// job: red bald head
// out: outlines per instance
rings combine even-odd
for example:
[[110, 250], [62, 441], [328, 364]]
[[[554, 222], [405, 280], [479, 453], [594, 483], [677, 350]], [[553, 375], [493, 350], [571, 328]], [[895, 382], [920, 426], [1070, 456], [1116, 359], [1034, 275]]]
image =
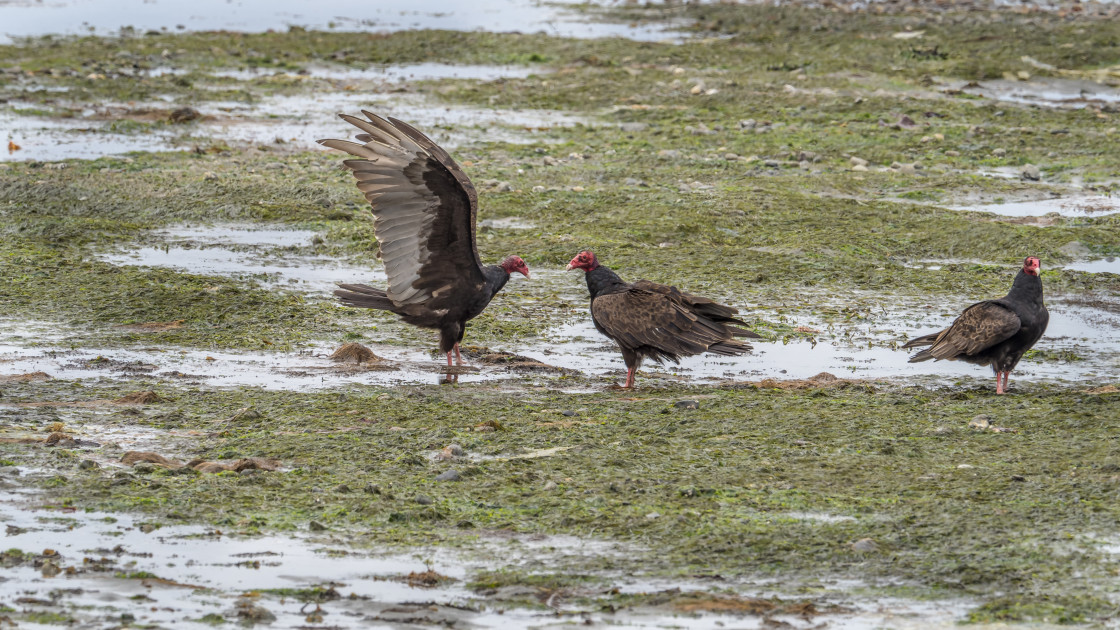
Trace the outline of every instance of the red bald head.
[[1038, 276], [1040, 271], [1040, 259], [1032, 256], [1025, 259], [1022, 270], [1029, 275]]
[[529, 270], [523, 259], [516, 255], [512, 255], [503, 260], [500, 266], [507, 274], [511, 274], [515, 272], [520, 273], [527, 278], [531, 277]]
[[597, 268], [599, 264], [595, 255], [592, 252], [584, 250], [572, 259], [567, 267], [567, 270], [580, 269], [589, 272]]

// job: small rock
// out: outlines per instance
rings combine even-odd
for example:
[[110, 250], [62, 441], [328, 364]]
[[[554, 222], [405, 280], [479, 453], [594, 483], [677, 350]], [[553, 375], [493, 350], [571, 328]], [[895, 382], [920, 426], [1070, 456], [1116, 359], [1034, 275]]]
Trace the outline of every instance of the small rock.
[[499, 184], [493, 189], [497, 192], [512, 192], [513, 188], [510, 182], [499, 182]]
[[944, 155], [951, 157], [958, 157], [961, 155], [959, 151], [953, 150], [948, 150], [944, 152]]
[[1091, 253], [1091, 250], [1083, 243], [1079, 241], [1071, 241], [1060, 247], [1058, 251], [1063, 254], [1072, 258], [1081, 258]]
[[[460, 473], [454, 469], [450, 469], [440, 474], [435, 477], [436, 481], [460, 481], [461, 477]], [[419, 503], [419, 498], [417, 500]]]
[[772, 168], [777, 168], [781, 166], [781, 163], [777, 160], [769, 159], [764, 161], [764, 166]]
[[752, 119], [744, 120], [739, 121], [738, 126], [741, 129], [752, 129], [756, 127], [758, 123]]
[[554, 166], [560, 164], [559, 160], [551, 156], [545, 156], [543, 159], [543, 165], [548, 166]]
[[56, 576], [61, 573], [61, 569], [58, 565], [48, 559], [41, 565], [41, 573], [43, 577], [50, 578]]
[[619, 125], [620, 130], [624, 132], [631, 133], [640, 132], [645, 130], [649, 127], [646, 123], [638, 122], [626, 122]]
[[1007, 153], [1006, 149], [1000, 148], [995, 148], [992, 153], [996, 157], [1004, 157]]
[[545, 192], [546, 188], [545, 187], [540, 185], [536, 185], [531, 189], [533, 193], [538, 193]]
[[968, 427], [972, 429], [978, 429], [983, 430], [990, 427], [990, 418], [986, 415], [981, 414], [976, 416], [968, 423]]
[[227, 422], [236, 422], [246, 420], [260, 419], [263, 416], [251, 406], [236, 411], [231, 417], [227, 419]]
[[658, 151], [657, 156], [663, 159], [675, 159], [679, 157], [680, 153], [678, 150], [668, 149], [665, 149]]
[[542, 486], [542, 490], [546, 491], [550, 491], [554, 490], [559, 486], [555, 482], [550, 480]]
[[699, 409], [699, 402], [695, 400], [682, 400], [674, 403], [674, 407], [681, 409]]
[[858, 166], [862, 166], [867, 167], [869, 163], [867, 160], [858, 157], [852, 156], [849, 161], [853, 167]]
[[961, 464], [956, 467], [959, 469], [971, 469], [975, 468], [975, 466], [967, 464]]
[[1020, 175], [1024, 180], [1037, 181], [1041, 179], [1041, 173], [1038, 167], [1032, 164], [1027, 164], [1021, 168]]
[[690, 94], [694, 95], [698, 95], [703, 93], [704, 89], [703, 84], [695, 84], [690, 90]]
[[81, 461], [78, 466], [80, 470], [90, 470], [99, 468], [100, 466], [96, 461], [87, 459]]
[[338, 362], [354, 362], [360, 364], [366, 362], [381, 362], [385, 360], [380, 358], [370, 349], [362, 344], [354, 342], [350, 342], [343, 345], [334, 351], [330, 357], [331, 360]]
[[286, 164], [279, 162], [270, 162], [262, 166], [262, 170], [283, 170], [288, 168]]
[[715, 133], [712, 129], [708, 128], [704, 123], [700, 123], [695, 126], [686, 126], [685, 129], [686, 132], [692, 135], [711, 135]]
[[623, 183], [627, 186], [648, 187], [648, 185], [645, 181], [638, 179], [630, 177], [625, 179]]
[[560, 414], [566, 417], [575, 417], [578, 415], [575, 411], [569, 410], [563, 410]]
[[869, 553], [878, 551], [880, 545], [870, 538], [864, 538], [851, 543], [851, 550], [861, 553]]
[[859, 164], [851, 167], [851, 171], [856, 172], [868, 172], [869, 170], [867, 166]]
[[433, 499], [424, 495], [417, 495], [414, 500], [417, 503], [421, 505], [430, 505], [434, 503]]
[[660, 518], [661, 514], [657, 512], [651, 512], [647, 514], [644, 517], [650, 520], [654, 520]]
[[902, 164], [899, 168], [899, 172], [906, 174], [913, 175], [917, 173], [917, 170], [914, 164]]
[[321, 532], [329, 530], [326, 526], [317, 521], [313, 520], [309, 523], [309, 530], [315, 532]]
[[1026, 81], [1031, 78], [1031, 74], [1026, 71], [1019, 71], [1015, 74], [1017, 78], [1022, 81]]
[[917, 125], [908, 115], [903, 115], [898, 122], [897, 125], [902, 128], [909, 129], [917, 127]]
[[196, 120], [201, 118], [201, 113], [197, 110], [191, 107], [183, 107], [173, 110], [169, 115], [169, 120], [171, 123], [180, 124]]

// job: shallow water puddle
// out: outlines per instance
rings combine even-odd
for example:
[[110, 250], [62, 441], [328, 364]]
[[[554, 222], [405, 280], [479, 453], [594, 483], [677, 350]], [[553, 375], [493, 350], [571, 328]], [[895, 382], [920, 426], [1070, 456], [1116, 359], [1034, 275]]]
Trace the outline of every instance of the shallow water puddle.
[[[16, 608], [11, 613], [23, 627], [36, 627], [34, 614], [52, 614], [82, 626], [115, 623], [130, 615], [130, 623], [182, 628], [207, 628], [216, 623], [264, 621], [272, 628], [297, 628], [317, 624], [338, 628], [394, 627], [435, 624], [483, 628], [538, 627], [568, 623], [681, 628], [768, 627], [762, 614], [690, 609], [628, 607], [608, 613], [593, 605], [586, 611], [565, 602], [569, 595], [609, 596], [614, 589], [622, 593], [697, 594], [699, 602], [707, 601], [703, 593], [718, 589], [717, 598], [736, 597], [727, 590], [752, 590], [750, 597], [784, 597], [780, 586], [744, 582], [646, 579], [632, 577], [604, 578], [612, 587], [555, 592], [546, 609], [527, 610], [509, 602], [509, 598], [540, 597], [541, 590], [531, 586], [508, 586], [489, 592], [472, 593], [465, 584], [476, 571], [512, 566], [549, 568], [593, 557], [626, 556], [634, 551], [625, 544], [563, 536], [504, 536], [479, 540], [472, 552], [423, 547], [410, 552], [380, 552], [351, 546], [352, 534], [244, 536], [193, 525], [164, 525], [129, 515], [79, 511], [50, 504], [41, 496], [18, 487], [18, 479], [34, 471], [8, 468], [0, 471], [0, 514], [7, 531], [5, 561], [9, 567], [0, 583], [0, 600]], [[811, 618], [780, 614], [771, 618], [798, 629], [827, 621], [832, 628], [868, 628], [909, 621], [919, 624], [951, 624], [961, 619], [972, 603], [965, 600], [917, 602], [893, 598], [852, 598], [845, 593], [867, 585], [826, 580], [817, 604], [836, 611]], [[437, 572], [439, 579], [428, 589], [418, 582], [428, 570]]]
[[1120, 274], [1120, 258], [1112, 257], [1086, 261], [1077, 261], [1065, 264], [1061, 268], [1066, 269], [1091, 273], [1103, 273]]
[[18, 150], [0, 151], [0, 161], [24, 160], [55, 161], [74, 159], [93, 159], [109, 155], [117, 155], [134, 151], [163, 151], [185, 149], [173, 146], [173, 134], [165, 133], [128, 134], [107, 132], [103, 123], [78, 119], [49, 119], [16, 114], [8, 110], [0, 109], [0, 125], [9, 140], [20, 146]]
[[1084, 80], [1039, 77], [1026, 81], [1015, 81], [1000, 79], [982, 81], [979, 85], [971, 86], [955, 81], [956, 88], [968, 93], [999, 101], [1047, 107], [1078, 109], [1088, 107], [1120, 102], [1120, 89]]
[[[523, 78], [530, 75], [551, 72], [548, 68], [538, 67], [503, 65], [460, 65], [431, 63], [397, 64], [356, 68], [341, 66], [311, 66], [298, 73], [256, 68], [230, 70], [226, 69], [205, 71], [206, 74], [243, 80], [272, 77], [280, 77], [297, 79], [308, 78], [395, 83], [411, 81], [447, 79], [464, 79], [488, 81], [504, 78]], [[185, 70], [162, 67], [151, 70], [150, 74], [157, 76], [163, 74], [183, 74]]]
[[421, 130], [443, 147], [450, 148], [477, 141], [522, 143], [548, 141], [546, 131], [552, 127], [591, 123], [587, 118], [560, 111], [465, 107], [437, 104], [421, 94], [337, 91], [307, 95], [284, 95], [267, 97], [255, 104], [217, 102], [200, 104], [199, 111], [214, 118], [213, 122], [203, 122], [198, 126], [218, 138], [248, 142], [271, 142], [278, 137], [302, 147], [323, 149], [314, 141], [325, 138], [350, 138], [353, 127], [338, 118], [337, 113], [357, 114], [362, 109], [404, 120]]
[[1120, 212], [1120, 197], [1092, 196], [1055, 198], [1032, 201], [949, 207], [954, 210], [984, 212], [1011, 217], [1036, 217], [1054, 213], [1066, 217], [1085, 217], [1102, 216]]
[[328, 298], [337, 287], [337, 283], [384, 282], [386, 276], [380, 267], [350, 264], [327, 256], [312, 256], [293, 253], [292, 248], [311, 245], [315, 236], [314, 231], [256, 227], [244, 225], [224, 225], [208, 227], [185, 226], [154, 232], [153, 236], [164, 241], [164, 245], [143, 247], [122, 252], [102, 254], [98, 257], [111, 264], [170, 268], [195, 274], [227, 276], [255, 280], [269, 287], [290, 289]]
[[[970, 302], [963, 300], [944, 313], [910, 303], [907, 309], [869, 315], [864, 322], [835, 325], [833, 330], [819, 335], [815, 345], [805, 339], [785, 343], [751, 339], [752, 353], [740, 357], [696, 356], [682, 359], [680, 366], [645, 363], [639, 374], [684, 377], [690, 382], [722, 380], [807, 379], [825, 371], [841, 378], [908, 380], [946, 383], [965, 378], [987, 379], [990, 370], [960, 362], [927, 362], [911, 364], [906, 361], [913, 352], [899, 348], [906, 339], [946, 327]], [[1016, 369], [1013, 380], [1036, 381], [1098, 381], [1112, 379], [1120, 353], [1120, 316], [1100, 307], [1064, 303], [1061, 299], [1050, 298], [1051, 319], [1047, 333], [1034, 349], [1078, 360], [1040, 361], [1025, 358]], [[547, 341], [522, 348], [516, 352], [549, 364], [595, 374], [625, 375], [622, 356], [612, 342], [598, 334], [588, 316], [552, 329], [544, 336]], [[826, 329], [820, 318], [807, 314], [792, 317], [791, 324]], [[746, 314], [748, 322], [755, 318], [778, 319], [759, 308]]]
[[55, 0], [51, 2], [0, 2], [0, 43], [10, 43], [13, 37], [52, 34], [114, 34], [125, 26], [141, 31], [160, 29], [175, 31], [231, 30], [249, 32], [286, 29], [293, 25], [310, 28], [381, 32], [420, 29], [544, 32], [557, 36], [586, 38], [615, 37], [643, 40], [681, 39], [683, 33], [663, 30], [661, 25], [646, 26], [594, 21], [576, 11], [566, 9], [565, 4], [579, 4], [572, 1], [542, 2], [538, 0], [480, 0], [467, 4], [450, 4], [442, 0], [339, 0], [329, 3], [310, 3], [303, 0], [197, 0], [187, 3], [164, 0], [118, 0], [109, 12], [96, 0]]

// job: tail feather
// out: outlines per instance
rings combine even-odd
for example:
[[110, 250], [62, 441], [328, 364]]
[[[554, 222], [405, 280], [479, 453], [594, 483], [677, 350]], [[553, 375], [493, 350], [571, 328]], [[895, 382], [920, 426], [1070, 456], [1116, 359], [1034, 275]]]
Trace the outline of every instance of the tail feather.
[[732, 339], [720, 342], [708, 347], [707, 352], [719, 355], [728, 356], [733, 356], [743, 354], [751, 350], [752, 346], [745, 342]]
[[763, 336], [750, 330], [732, 326], [727, 326], [727, 329], [732, 336], [758, 339], [762, 339]]
[[370, 308], [395, 312], [396, 308], [384, 290], [360, 284], [339, 284], [340, 289], [335, 291], [334, 295], [346, 306], [362, 308]]
[[[905, 349], [926, 346], [931, 346], [937, 342], [943, 335], [945, 330], [925, 335], [911, 340], [901, 347]], [[908, 362], [912, 363], [930, 360], [935, 358], [929, 349], [921, 351], [909, 358]]]

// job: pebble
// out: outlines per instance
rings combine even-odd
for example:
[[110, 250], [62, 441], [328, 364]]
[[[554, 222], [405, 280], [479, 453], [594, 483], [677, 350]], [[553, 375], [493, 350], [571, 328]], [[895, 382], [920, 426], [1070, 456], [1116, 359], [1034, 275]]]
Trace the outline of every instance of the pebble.
[[210, 181], [217, 180], [218, 176], [212, 172], [208, 171], [203, 174], [203, 179], [206, 181]]
[[852, 166], [851, 170], [855, 172], [865, 172], [870, 171], [866, 165], [858, 164], [853, 166]]
[[631, 133], [645, 131], [648, 127], [647, 123], [638, 122], [626, 122], [620, 124], [619, 127], [621, 131]]
[[664, 159], [675, 159], [679, 157], [680, 153], [678, 150], [668, 149], [665, 149], [658, 151], [657, 156]]
[[[460, 473], [454, 469], [450, 469], [439, 474], [435, 477], [436, 481], [460, 481], [461, 477]], [[419, 497], [417, 500], [419, 501]]]
[[627, 186], [648, 187], [648, 185], [645, 181], [630, 177], [632, 178], [626, 178], [623, 183]]
[[423, 495], [419, 495], [415, 497], [414, 501], [419, 504], [424, 505], [430, 505], [434, 503], [433, 499], [427, 496]]
[[944, 152], [944, 155], [951, 157], [958, 157], [961, 155], [959, 151], [953, 150], [948, 150]]
[[279, 162], [271, 162], [266, 164], [261, 168], [264, 170], [283, 170], [287, 168], [286, 164]]
[[764, 165], [768, 167], [775, 168], [780, 167], [781, 163], [777, 160], [769, 159], [764, 161]]
[[867, 167], [869, 163], [867, 160], [855, 156], [851, 156], [849, 161], [853, 167], [860, 166]]
[[1020, 171], [1021, 177], [1026, 180], [1037, 181], [1041, 179], [1041, 173], [1038, 167], [1032, 164], [1024, 165]]
[[990, 420], [989, 416], [981, 414], [974, 417], [968, 424], [968, 428], [984, 430], [990, 427]]
[[100, 466], [96, 461], [87, 459], [81, 461], [78, 466], [80, 470], [90, 470], [99, 468]]
[[903, 164], [899, 167], [899, 171], [904, 174], [908, 174], [912, 175], [917, 174], [917, 167], [913, 164]]
[[685, 131], [692, 135], [713, 135], [715, 132], [703, 123], [700, 123], [695, 126], [685, 126]]
[[559, 160], [551, 156], [545, 156], [542, 161], [544, 166], [554, 166], [560, 164]]
[[695, 400], [681, 400], [674, 403], [674, 406], [679, 409], [699, 409], [699, 402]]
[[852, 550], [861, 553], [868, 553], [878, 551], [880, 545], [870, 538], [863, 538], [852, 543], [851, 546]]
[[545, 192], [546, 188], [545, 187], [540, 185], [536, 185], [531, 189], [533, 193], [538, 193]]
[[542, 486], [542, 490], [547, 491], [555, 490], [559, 486], [555, 482], [550, 480]]
[[1001, 157], [1005, 156], [1007, 152], [1006, 149], [1001, 148], [997, 148], [992, 151], [993, 155], [997, 157]]
[[325, 531], [329, 528], [317, 521], [313, 520], [309, 524], [309, 530], [315, 532], [320, 532]]

